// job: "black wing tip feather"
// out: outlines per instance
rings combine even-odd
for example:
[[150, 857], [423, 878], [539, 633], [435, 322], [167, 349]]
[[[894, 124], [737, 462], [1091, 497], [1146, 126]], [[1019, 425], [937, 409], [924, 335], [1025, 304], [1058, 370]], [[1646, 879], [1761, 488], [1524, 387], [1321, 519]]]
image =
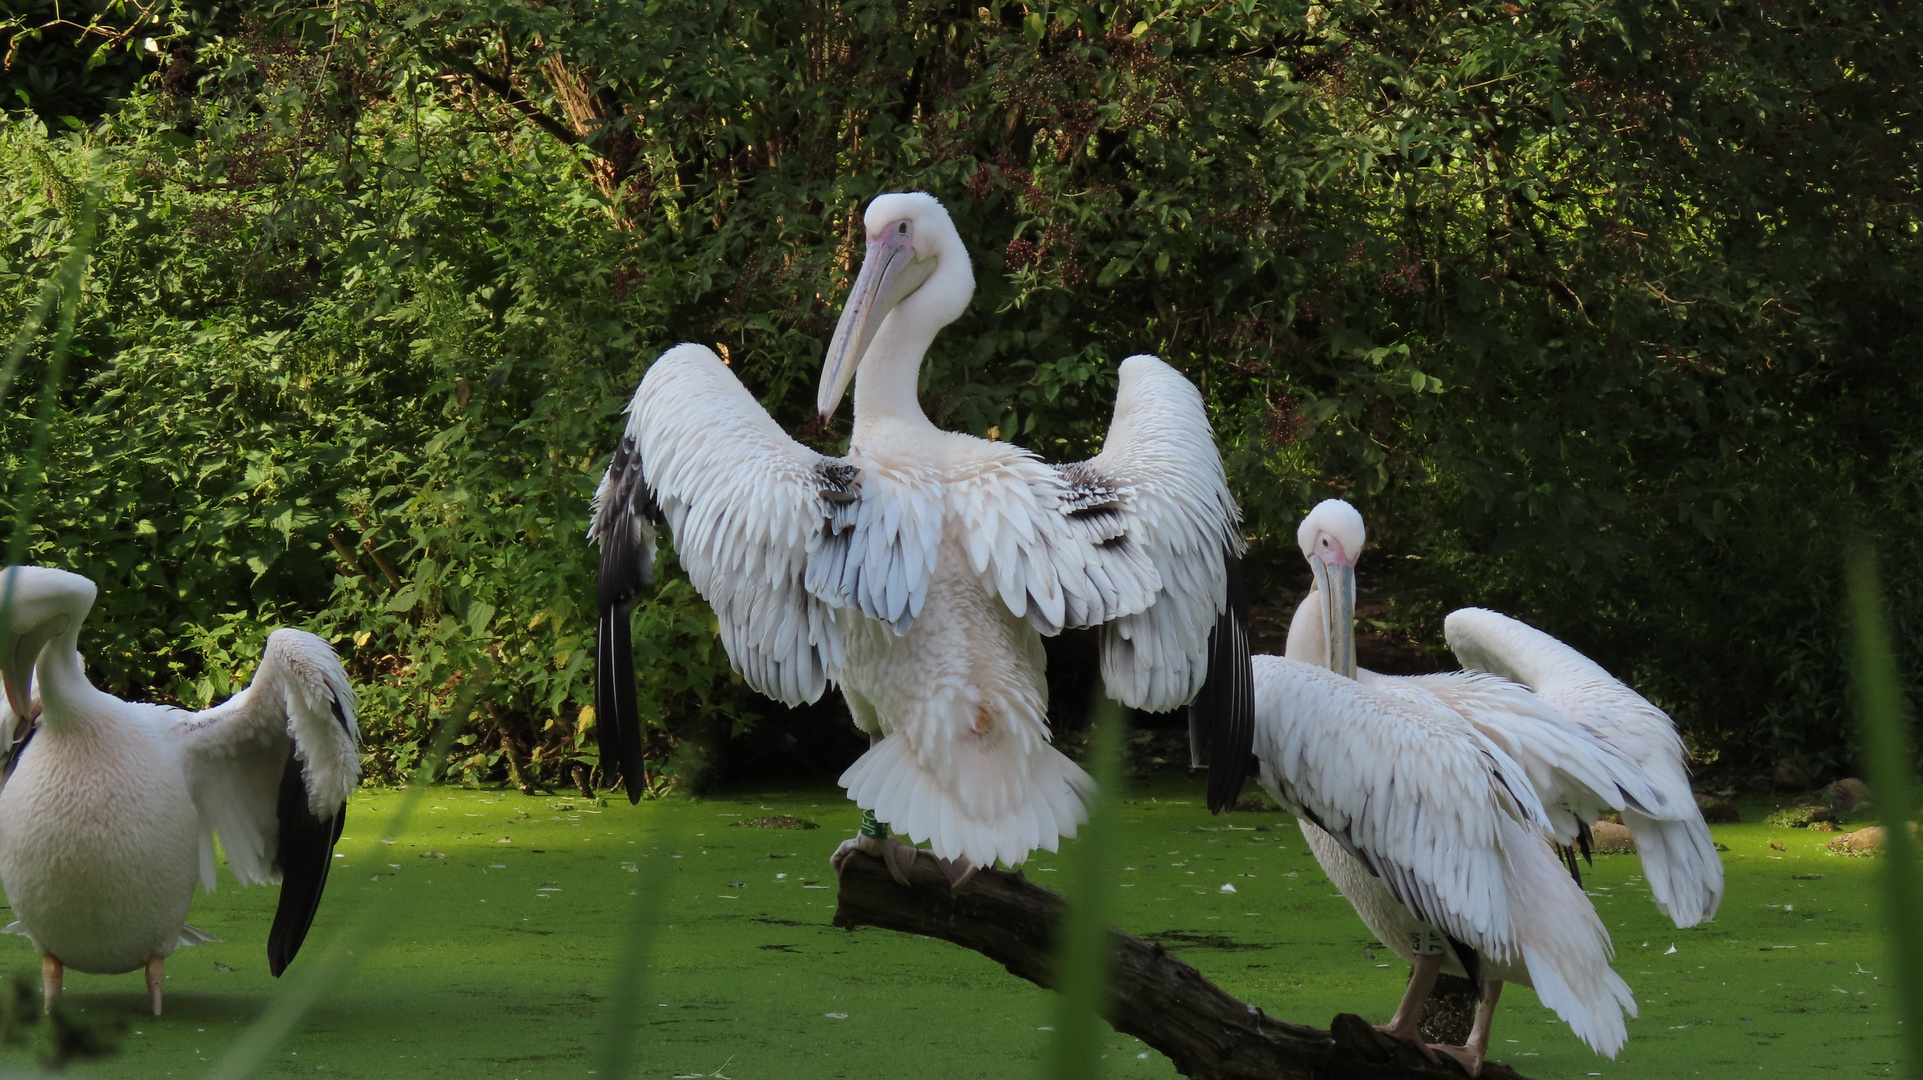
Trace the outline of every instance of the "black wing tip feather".
[[623, 779], [631, 805], [639, 802], [647, 782], [636, 696], [637, 692], [633, 657], [630, 618], [633, 604], [630, 600], [604, 609], [599, 622], [595, 677], [596, 724], [605, 784], [611, 787], [616, 777]]
[[333, 851], [344, 827], [345, 803], [327, 820], [316, 817], [310, 808], [302, 766], [290, 744], [277, 801], [279, 831], [276, 863], [282, 875], [281, 891], [268, 940], [269, 971], [277, 979], [296, 957], [315, 918], [330, 870]]
[[1588, 865], [1593, 866], [1593, 832], [1590, 824], [1578, 820], [1575, 842], [1573, 846], [1557, 846], [1563, 861], [1577, 885], [1582, 886], [1582, 876], [1578, 858]]
[[1248, 777], [1252, 775], [1254, 723], [1251, 655], [1247, 637], [1248, 610], [1238, 557], [1232, 548], [1225, 551], [1225, 586], [1227, 603], [1209, 637], [1205, 683], [1191, 707], [1191, 739], [1206, 730], [1209, 753], [1207, 800], [1210, 812], [1217, 814], [1233, 808]]
[[647, 786], [636, 697], [630, 615], [643, 589], [653, 581], [653, 567], [639, 541], [642, 520], [659, 523], [663, 518], [654, 494], [645, 482], [640, 452], [633, 436], [623, 437], [610, 464], [607, 503], [600, 510], [596, 531], [601, 547], [596, 587], [598, 620], [595, 666], [595, 712], [604, 783], [611, 787], [616, 777], [624, 779], [631, 804], [638, 803]]
[[1464, 969], [1466, 977], [1474, 985], [1476, 1001], [1481, 1002], [1485, 996], [1481, 957], [1476, 949], [1452, 935], [1445, 934], [1446, 939], [1455, 952]]

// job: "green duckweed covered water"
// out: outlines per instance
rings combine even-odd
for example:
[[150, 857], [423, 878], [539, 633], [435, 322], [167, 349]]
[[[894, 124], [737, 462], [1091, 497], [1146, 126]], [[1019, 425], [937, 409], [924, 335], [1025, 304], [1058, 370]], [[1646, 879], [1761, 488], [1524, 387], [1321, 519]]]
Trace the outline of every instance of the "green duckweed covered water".
[[[1037, 1075], [1048, 1036], [1050, 997], [981, 956], [943, 943], [877, 930], [837, 931], [828, 854], [856, 826], [857, 812], [830, 787], [640, 805], [434, 788], [394, 844], [377, 842], [398, 792], [368, 792], [355, 797], [328, 894], [297, 969], [383, 891], [398, 893], [400, 917], [264, 1072], [287, 1077], [585, 1078], [594, 1075], [612, 962], [640, 875], [666, 874], [665, 916], [644, 990], [635, 1075], [649, 1078], [998, 1077]], [[1491, 1054], [1536, 1077], [1892, 1076], [1897, 1043], [1873, 860], [1827, 855], [1827, 834], [1743, 824], [1719, 826], [1730, 890], [1716, 921], [1679, 932], [1653, 909], [1634, 856], [1599, 856], [1584, 880], [1612, 933], [1641, 1012], [1619, 1061], [1594, 1056], [1520, 986], [1503, 995]], [[1140, 784], [1126, 803], [1118, 919], [1124, 929], [1164, 942], [1232, 993], [1281, 1018], [1324, 1026], [1340, 1010], [1386, 1020], [1406, 980], [1406, 967], [1376, 944], [1321, 873], [1287, 814], [1207, 815], [1196, 782], [1167, 780]], [[275, 892], [235, 887], [224, 871], [219, 892], [196, 898], [191, 921], [226, 941], [180, 951], [169, 961], [165, 1017], [146, 1016], [140, 976], [68, 976], [70, 1002], [87, 1022], [124, 1025], [120, 1055], [73, 1067], [81, 1077], [201, 1077], [277, 991], [264, 962]], [[1109, 1077], [1171, 1077], [1169, 1062], [1136, 1040], [1110, 1033], [1106, 1066]], [[0, 968], [37, 977], [37, 960], [24, 938], [0, 938]], [[819, 822], [817, 830], [782, 830], [734, 824], [782, 813]], [[1041, 852], [1027, 870], [1046, 886], [1060, 859]], [[31, 1065], [30, 1050], [10, 1049], [5, 1062]]]

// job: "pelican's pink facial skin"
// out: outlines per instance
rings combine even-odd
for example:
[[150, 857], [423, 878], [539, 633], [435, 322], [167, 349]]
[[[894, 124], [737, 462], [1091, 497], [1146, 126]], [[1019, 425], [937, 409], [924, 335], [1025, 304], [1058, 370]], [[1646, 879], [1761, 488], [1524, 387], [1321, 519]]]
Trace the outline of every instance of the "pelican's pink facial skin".
[[1347, 552], [1340, 540], [1323, 531], [1315, 539], [1314, 556], [1330, 566], [1343, 566], [1353, 568], [1358, 561], [1359, 552], [1353, 553]]

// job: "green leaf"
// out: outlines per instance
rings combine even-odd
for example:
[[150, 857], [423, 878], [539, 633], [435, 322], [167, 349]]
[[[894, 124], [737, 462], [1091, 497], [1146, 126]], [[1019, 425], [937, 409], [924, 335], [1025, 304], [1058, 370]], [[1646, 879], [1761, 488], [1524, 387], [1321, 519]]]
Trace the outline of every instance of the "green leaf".
[[474, 601], [469, 605], [466, 618], [467, 625], [475, 635], [484, 635], [496, 612], [494, 605], [479, 601]]

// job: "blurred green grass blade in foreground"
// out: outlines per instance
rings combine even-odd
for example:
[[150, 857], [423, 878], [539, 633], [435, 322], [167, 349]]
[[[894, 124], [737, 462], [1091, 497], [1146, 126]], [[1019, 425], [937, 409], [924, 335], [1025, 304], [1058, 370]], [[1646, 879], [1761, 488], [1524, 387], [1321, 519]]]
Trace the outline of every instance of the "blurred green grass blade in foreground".
[[30, 444], [19, 471], [10, 478], [8, 486], [16, 507], [7, 560], [8, 565], [21, 563], [28, 549], [30, 528], [45, 480], [45, 461], [51, 437], [52, 423], [74, 333], [81, 294], [96, 237], [95, 195], [91, 181], [78, 187], [78, 196], [71, 222], [73, 233], [68, 253], [42, 293], [41, 299], [17, 334], [0, 371], [0, 403], [14, 380], [23, 360], [53, 307], [58, 304], [58, 320], [41, 386]]
[[[0, 404], [14, 381], [25, 355], [57, 303], [60, 316], [43, 378], [30, 444], [19, 471], [9, 478], [7, 487], [16, 507], [5, 564], [16, 565], [23, 561], [29, 546], [29, 535], [45, 480], [45, 467], [53, 416], [76, 323], [81, 292], [96, 237], [95, 195], [91, 179], [80, 187], [72, 220], [73, 238], [67, 254], [43, 290], [41, 298], [20, 328], [0, 370]], [[11, 615], [13, 580], [9, 577], [6, 590], [0, 591], [0, 621]]]
[[66, 351], [71, 340], [81, 288], [89, 265], [97, 234], [94, 196], [90, 186], [83, 186], [73, 225], [73, 238], [65, 257], [43, 288], [40, 296], [17, 331], [0, 371], [0, 403], [4, 402], [27, 352], [57, 304], [60, 309], [60, 321], [48, 374], [57, 366], [63, 368]]
[[1089, 820], [1064, 856], [1063, 875], [1067, 904], [1059, 931], [1054, 1032], [1045, 1060], [1045, 1080], [1091, 1080], [1099, 1074], [1103, 1034], [1108, 1026], [1101, 1013], [1112, 988], [1113, 952], [1108, 935], [1117, 887], [1115, 864], [1119, 849], [1119, 801], [1126, 719], [1121, 707], [1104, 696], [1096, 704], [1089, 763], [1097, 788], [1088, 803]]
[[[635, 1037], [642, 1024], [640, 1016], [648, 965], [653, 955], [668, 886], [668, 856], [673, 838], [657, 832], [658, 843], [650, 866], [640, 870], [619, 955], [616, 960], [604, 1017], [598, 1077], [602, 1080], [624, 1080], [634, 1074], [633, 1055]], [[659, 804], [651, 801], [643, 803], [657, 820], [662, 816], [652, 812]]]
[[1923, 878], [1909, 824], [1916, 812], [1915, 748], [1901, 692], [1874, 554], [1865, 548], [1852, 554], [1847, 571], [1853, 619], [1854, 690], [1863, 729], [1866, 774], [1886, 832], [1885, 879], [1887, 883], [1891, 948], [1897, 967], [1898, 997], [1908, 1057], [1904, 1074], [1923, 1079]]
[[[320, 953], [297, 960], [284, 986], [265, 1011], [227, 1051], [208, 1074], [210, 1080], [240, 1080], [255, 1075], [269, 1057], [296, 1031], [303, 1020], [351, 970], [381, 942], [403, 898], [404, 889], [397, 884], [378, 892], [364, 885], [349, 895], [337, 887], [324, 895], [323, 904], [358, 903], [359, 909]], [[403, 833], [473, 709], [481, 678], [466, 683], [443, 717], [430, 750], [381, 833], [379, 843], [391, 843]]]

